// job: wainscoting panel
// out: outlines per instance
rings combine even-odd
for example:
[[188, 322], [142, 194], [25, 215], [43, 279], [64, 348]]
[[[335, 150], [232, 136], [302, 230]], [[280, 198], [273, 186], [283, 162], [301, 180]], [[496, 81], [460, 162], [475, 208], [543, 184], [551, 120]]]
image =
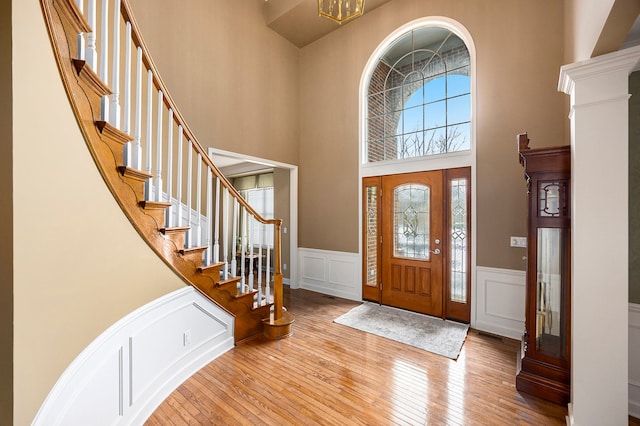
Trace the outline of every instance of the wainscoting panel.
[[340, 252], [303, 248], [298, 249], [299, 271], [299, 287], [321, 293], [353, 300], [361, 300], [360, 273], [360, 263], [358, 253], [352, 253]]
[[629, 414], [640, 419], [640, 304], [629, 303], [629, 308]]
[[476, 306], [476, 320], [474, 325], [476, 329], [511, 338], [520, 340], [524, 331], [525, 311], [526, 281], [525, 272], [521, 271], [483, 267], [477, 267]]
[[161, 402], [186, 379], [205, 365], [234, 346], [234, 317], [205, 298], [192, 287], [186, 287], [145, 305], [118, 321], [91, 343], [70, 365], [57, 382], [40, 409], [34, 421], [33, 425], [85, 425], [142, 424]]

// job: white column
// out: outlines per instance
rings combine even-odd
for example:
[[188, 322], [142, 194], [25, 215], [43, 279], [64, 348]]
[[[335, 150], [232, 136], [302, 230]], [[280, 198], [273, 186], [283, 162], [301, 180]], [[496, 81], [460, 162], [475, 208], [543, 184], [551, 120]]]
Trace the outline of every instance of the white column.
[[136, 89], [135, 104], [134, 127], [134, 136], [132, 157], [132, 167], [138, 170], [142, 170], [142, 157], [141, 134], [142, 100], [142, 48], [137, 46], [136, 71]]
[[167, 177], [166, 182], [168, 202], [171, 204], [168, 209], [166, 215], [166, 225], [170, 227], [174, 226], [174, 221], [173, 217], [174, 213], [173, 196], [173, 129], [174, 121], [173, 117], [174, 113], [170, 107], [169, 112], [167, 126], [167, 171], [166, 169]]
[[[122, 129], [126, 134], [132, 135], [131, 126], [131, 47], [132, 42], [131, 37], [131, 33], [132, 29], [131, 24], [128, 20], [125, 27], [125, 57], [124, 76], [123, 125]], [[125, 166], [132, 167], [132, 142], [126, 142], [124, 149]]]
[[220, 177], [216, 176], [215, 201], [215, 214], [213, 215], [214, 225], [213, 255], [213, 262], [218, 263], [220, 259], [219, 250], [219, 230], [220, 220], [219, 222], [220, 214], [220, 200], [221, 196], [220, 191]]
[[[80, 32], [77, 37], [77, 58], [81, 60], [85, 60], [85, 48], [86, 50], [85, 42], [84, 33]], [[78, 9], [81, 14], [84, 14], [84, 0], [76, 0], [76, 2]]]
[[176, 191], [177, 207], [177, 226], [179, 227], [183, 226], [182, 219], [182, 212], [183, 208], [182, 201], [183, 167], [183, 130], [182, 125], [178, 125], [178, 137], [177, 160], [177, 187]]
[[[102, 0], [101, 17], [100, 47], [99, 76], [103, 83], [107, 85], [109, 84], [108, 79], [108, 5], [108, 0]], [[109, 95], [104, 95], [101, 100], [101, 120], [105, 121], [109, 121]]]
[[570, 422], [577, 425], [628, 424], [628, 198], [628, 76], [640, 59], [640, 47], [621, 51], [561, 67], [559, 90], [571, 95], [571, 125], [572, 179], [571, 189], [572, 203], [572, 266], [571, 301], [572, 305], [571, 328], [572, 338]]
[[96, 39], [96, 0], [88, 0], [87, 16], [88, 22], [92, 32], [87, 34], [87, 44], [86, 48], [85, 57], [86, 62], [91, 68], [95, 72], [97, 72], [97, 62]]
[[156, 166], [155, 181], [156, 201], [162, 202], [162, 189], [163, 185], [162, 170], [162, 145], [163, 141], [162, 130], [163, 118], [162, 120], [163, 112], [163, 93], [160, 89], [158, 92], [157, 107], [157, 117], [156, 148]]

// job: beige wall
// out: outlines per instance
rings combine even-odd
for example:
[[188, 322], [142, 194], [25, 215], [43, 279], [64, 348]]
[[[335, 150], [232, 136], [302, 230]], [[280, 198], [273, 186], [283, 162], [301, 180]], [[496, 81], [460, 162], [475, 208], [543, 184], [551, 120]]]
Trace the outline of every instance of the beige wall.
[[68, 365], [93, 339], [120, 318], [142, 305], [184, 285], [145, 244], [127, 220], [105, 185], [93, 162], [73, 116], [54, 61], [38, 0], [13, 0], [13, 119], [13, 150], [14, 240], [13, 244], [14, 338], [14, 420], [17, 425], [29, 425], [47, 394]]
[[206, 146], [296, 165], [298, 158], [298, 64], [299, 50], [265, 26], [265, 0], [196, 0], [182, 1], [160, 0], [131, 0], [132, 6], [143, 35], [161, 75], [182, 114], [200, 142]]
[[525, 235], [525, 185], [522, 169], [518, 162], [515, 139], [518, 132], [528, 131], [534, 147], [563, 144], [563, 122], [565, 115], [562, 96], [556, 90], [563, 49], [563, 3], [555, 0], [527, 1], [500, 0], [456, 2], [445, 0], [407, 0], [389, 2], [320, 40], [302, 49], [300, 72], [301, 77], [300, 216], [300, 246], [354, 252], [358, 251], [358, 93], [361, 74], [370, 55], [388, 34], [404, 24], [420, 17], [445, 16], [458, 21], [471, 33], [477, 50], [477, 153], [478, 265], [524, 270], [524, 250], [509, 248], [509, 235]]
[[12, 424], [13, 390], [13, 290], [13, 235], [12, 154], [12, 109], [11, 44], [11, 2], [0, 2], [0, 94], [0, 156], [0, 219], [0, 234], [4, 240], [0, 247], [0, 423]]

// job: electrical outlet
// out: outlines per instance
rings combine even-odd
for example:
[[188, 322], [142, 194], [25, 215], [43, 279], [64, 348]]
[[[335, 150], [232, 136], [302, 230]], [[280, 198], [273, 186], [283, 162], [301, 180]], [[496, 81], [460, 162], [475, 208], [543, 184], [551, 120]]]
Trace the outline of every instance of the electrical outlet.
[[188, 329], [183, 332], [183, 346], [185, 346], [185, 347], [189, 345], [191, 341], [191, 331]]
[[525, 237], [521, 237], [511, 236], [510, 239], [510, 246], [513, 247], [517, 247], [526, 248], [527, 246], [527, 238]]
[[285, 270], [287, 270], [287, 265], [285, 262], [283, 265], [283, 270], [287, 271]]

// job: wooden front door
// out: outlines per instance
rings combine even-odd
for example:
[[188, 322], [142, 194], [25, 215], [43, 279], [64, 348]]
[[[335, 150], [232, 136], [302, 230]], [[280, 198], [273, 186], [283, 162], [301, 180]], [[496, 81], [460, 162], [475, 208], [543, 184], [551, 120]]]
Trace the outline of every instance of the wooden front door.
[[443, 316], [443, 250], [442, 241], [444, 236], [443, 223], [443, 185], [442, 170], [385, 176], [382, 177], [381, 264], [381, 303], [388, 305], [436, 316]]

